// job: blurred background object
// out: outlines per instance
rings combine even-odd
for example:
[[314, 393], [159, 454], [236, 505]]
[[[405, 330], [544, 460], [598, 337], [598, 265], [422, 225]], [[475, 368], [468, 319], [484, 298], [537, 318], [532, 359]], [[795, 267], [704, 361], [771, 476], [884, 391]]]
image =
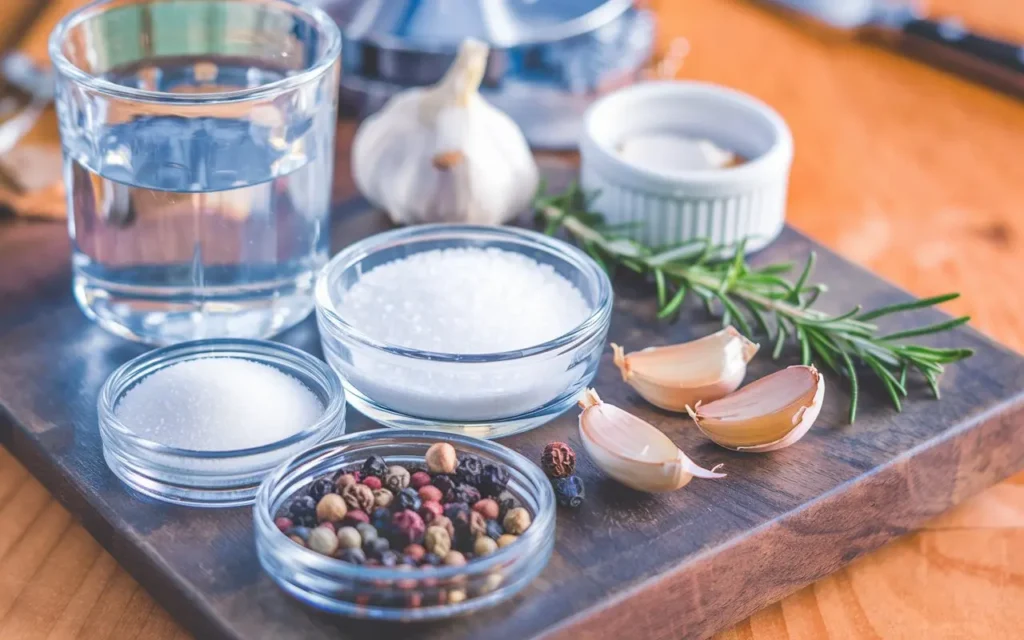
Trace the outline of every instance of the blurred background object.
[[86, 4], [86, 0], [52, 0], [45, 2], [30, 0], [5, 0], [0, 10], [0, 22], [3, 26], [0, 42], [3, 54], [0, 58], [0, 204], [21, 214], [36, 217], [64, 219], [64, 191], [61, 181], [61, 163], [60, 148], [55, 144], [20, 143], [47, 111], [53, 101], [53, 74], [47, 50], [48, 34], [64, 15], [79, 6]]
[[362, 117], [377, 110], [387, 99], [403, 88], [436, 83], [450, 65], [460, 42], [470, 36], [493, 46], [481, 91], [486, 99], [515, 120], [533, 147], [553, 149], [575, 148], [582, 113], [601, 92], [637, 80], [651, 56], [655, 37], [654, 13], [627, 0], [490, 0], [486, 2], [447, 2], [443, 0], [314, 0], [338, 21], [344, 36], [341, 112]]
[[983, 35], [970, 31], [956, 18], [929, 18], [920, 1], [914, 0], [765, 0], [765, 2], [804, 14], [837, 28], [862, 30], [866, 37], [880, 40], [914, 56], [1016, 96], [1024, 98], [1024, 45]]

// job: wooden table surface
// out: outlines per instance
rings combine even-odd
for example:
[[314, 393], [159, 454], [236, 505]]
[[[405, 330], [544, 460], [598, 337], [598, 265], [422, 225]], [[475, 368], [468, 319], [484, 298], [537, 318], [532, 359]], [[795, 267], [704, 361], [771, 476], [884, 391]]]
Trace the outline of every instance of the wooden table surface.
[[[1019, 274], [1024, 268], [1024, 173], [1019, 157], [1024, 145], [1024, 104], [862, 42], [803, 27], [743, 0], [660, 0], [661, 44], [682, 35], [691, 45], [680, 75], [735, 86], [772, 103], [791, 124], [796, 143], [788, 220], [813, 237], [921, 296], [956, 289], [965, 294], [947, 310], [972, 315], [976, 327], [1018, 350], [1024, 349], [1024, 299], [1020, 294]], [[929, 524], [925, 530], [892, 543], [720, 634], [721, 639], [848, 638], [1017, 638], [1024, 621], [1024, 473], [986, 491]], [[0, 639], [28, 638], [185, 638], [189, 637], [9, 453], [0, 448]], [[1024, 41], [1024, 15], [1017, 0], [934, 0], [935, 11], [961, 15], [969, 25]], [[33, 137], [40, 142], [53, 137], [53, 123], [44, 123]]]

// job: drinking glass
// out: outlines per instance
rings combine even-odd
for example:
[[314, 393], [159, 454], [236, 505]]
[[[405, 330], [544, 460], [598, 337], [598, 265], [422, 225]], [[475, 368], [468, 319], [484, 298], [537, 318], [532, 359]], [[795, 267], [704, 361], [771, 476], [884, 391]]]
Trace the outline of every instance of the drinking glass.
[[85, 6], [66, 17], [51, 34], [49, 49], [57, 73], [56, 104], [62, 141], [72, 255], [74, 297], [87, 316], [115, 334], [155, 345], [215, 337], [253, 338], [270, 336], [302, 320], [311, 311], [314, 276], [328, 257], [330, 189], [333, 167], [340, 43], [338, 27], [324, 12], [283, 0], [109, 0]]

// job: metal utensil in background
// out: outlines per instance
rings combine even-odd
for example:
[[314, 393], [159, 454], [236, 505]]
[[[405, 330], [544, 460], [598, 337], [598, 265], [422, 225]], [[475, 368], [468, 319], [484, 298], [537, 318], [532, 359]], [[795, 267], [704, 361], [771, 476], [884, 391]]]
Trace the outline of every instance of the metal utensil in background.
[[438, 81], [450, 64], [462, 39], [473, 36], [493, 46], [481, 90], [487, 99], [515, 119], [532, 146], [549, 149], [573, 148], [577, 142], [582, 113], [595, 97], [608, 89], [640, 79], [652, 52], [654, 41], [654, 14], [628, 0], [471, 0], [451, 3], [444, 0], [307, 0], [322, 6], [339, 24], [344, 34], [341, 87], [341, 112], [364, 117], [379, 108], [397, 91]]
[[15, 50], [5, 54], [0, 62], [0, 149], [0, 155], [7, 153], [29, 132], [52, 101], [54, 80], [47, 50], [47, 43], [50, 33], [63, 16], [74, 9], [87, 3], [87, 0], [49, 0], [31, 23], [23, 37], [19, 38]]
[[838, 28], [858, 30], [868, 37], [881, 40], [914, 56], [1015, 96], [1024, 98], [1024, 46], [971, 32], [959, 20], [928, 18], [917, 2], [900, 0], [762, 0], [771, 4], [796, 11]]

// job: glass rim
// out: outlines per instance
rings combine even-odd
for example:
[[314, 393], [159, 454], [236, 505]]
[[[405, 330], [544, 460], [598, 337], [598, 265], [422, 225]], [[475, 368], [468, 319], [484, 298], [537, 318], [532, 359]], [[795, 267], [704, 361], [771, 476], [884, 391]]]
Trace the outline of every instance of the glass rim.
[[[106, 95], [119, 98], [151, 103], [155, 102], [191, 105], [252, 101], [305, 85], [325, 74], [339, 60], [341, 49], [341, 35], [338, 26], [328, 14], [318, 7], [298, 3], [293, 0], [257, 0], [257, 4], [286, 7], [295, 14], [305, 16], [328, 39], [325, 48], [312, 65], [292, 75], [253, 87], [196, 94], [164, 92], [121, 85], [85, 71], [71, 61], [63, 52], [63, 45], [71, 29], [108, 10], [124, 0], [95, 0], [70, 12], [55, 26], [48, 39], [48, 54], [57, 75]], [[211, 0], [220, 3], [246, 3], [252, 0]], [[156, 4], [166, 0], [149, 0], [146, 4]]]
[[[465, 224], [435, 223], [394, 229], [373, 235], [347, 247], [334, 256], [320, 271], [314, 289], [315, 304], [321, 331], [327, 329], [337, 337], [355, 342], [376, 350], [417, 360], [458, 363], [481, 364], [517, 360], [550, 352], [588, 339], [603, 328], [611, 314], [614, 299], [611, 282], [606, 272], [589, 256], [571, 244], [529, 229], [513, 227]], [[468, 234], [479, 234], [500, 240], [518, 241], [526, 246], [547, 251], [560, 257], [584, 274], [588, 280], [597, 285], [598, 299], [590, 313], [582, 322], [568, 332], [542, 343], [525, 348], [501, 352], [462, 354], [415, 349], [389, 344], [370, 337], [347, 322], [333, 305], [328, 288], [328, 281], [333, 273], [344, 271], [380, 250], [403, 244], [411, 244], [434, 238], [457, 238]]]

